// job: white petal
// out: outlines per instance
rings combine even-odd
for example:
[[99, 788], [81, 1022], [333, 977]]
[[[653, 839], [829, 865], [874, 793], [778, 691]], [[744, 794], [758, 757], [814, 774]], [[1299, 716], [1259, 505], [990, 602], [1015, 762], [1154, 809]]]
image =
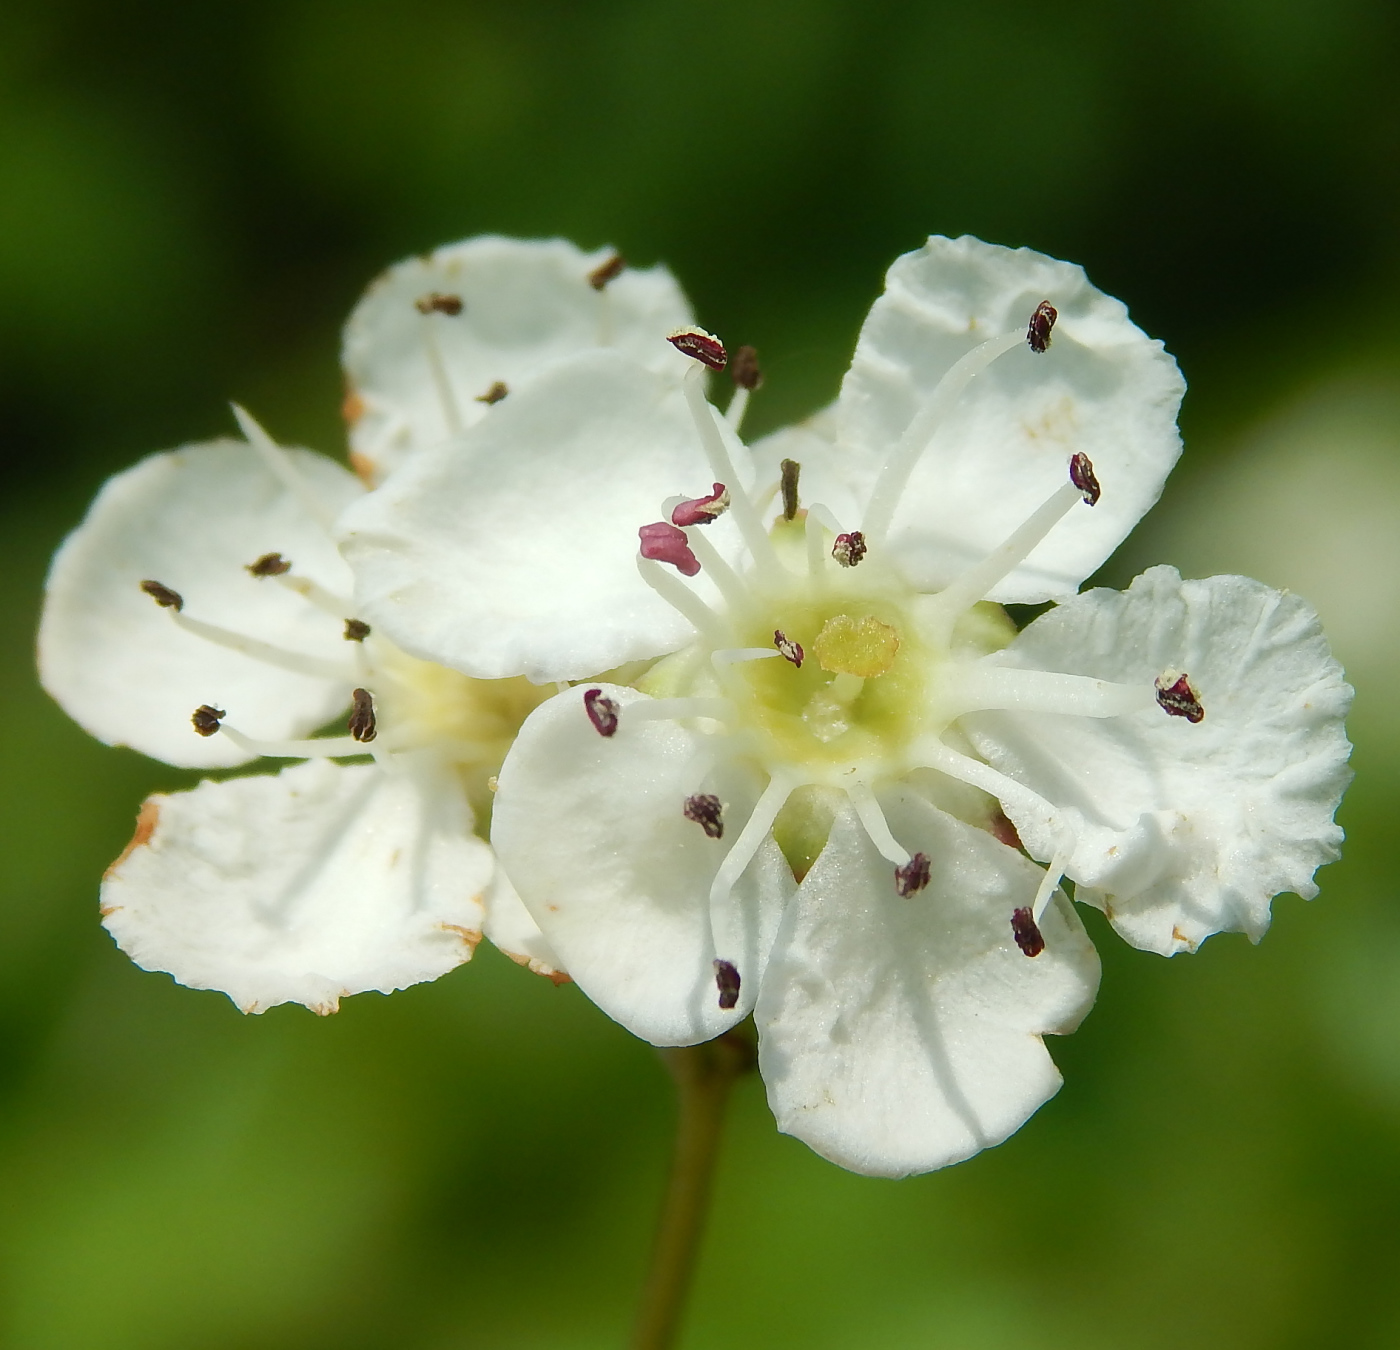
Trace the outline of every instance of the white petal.
[[[1315, 868], [1337, 857], [1343, 833], [1332, 818], [1350, 775], [1343, 721], [1352, 697], [1307, 602], [1244, 577], [1227, 576], [1184, 582], [1171, 567], [1153, 567], [1126, 591], [1092, 590], [1037, 619], [1003, 655], [1009, 662], [1112, 680], [1149, 683], [1169, 669], [1185, 672], [1205, 711], [1204, 719], [1195, 725], [1153, 707], [1130, 717], [1103, 719], [1004, 713], [965, 718], [972, 740], [991, 763], [1062, 807], [1078, 838], [1067, 875], [1082, 885], [1077, 896], [1103, 907], [1120, 933], [1135, 946], [1165, 954], [1193, 949], [1214, 931], [1243, 931], [1257, 941], [1269, 925], [1271, 897], [1287, 890], [1312, 899]], [[1048, 857], [1057, 842], [1008, 802], [1006, 808], [1033, 854]]]
[[980, 343], [1005, 332], [1024, 332], [1039, 302], [1049, 299], [1059, 312], [1049, 351], [1037, 355], [1022, 341], [974, 380], [923, 455], [895, 514], [891, 542], [911, 580], [938, 587], [999, 544], [1067, 479], [1071, 454], [1088, 454], [1104, 493], [1094, 508], [1078, 508], [988, 597], [999, 602], [1035, 602], [1072, 593], [1112, 552], [1156, 498], [1181, 449], [1174, 419], [1185, 387], [1174, 360], [1130, 321], [1123, 304], [1092, 287], [1079, 267], [1030, 251], [992, 246], [967, 236], [954, 240], [933, 236], [921, 250], [897, 258], [863, 328], [837, 407], [852, 482], [867, 496], [879, 467], [950, 366]]
[[[344, 553], [355, 569], [359, 613], [405, 650], [483, 679], [523, 674], [537, 682], [581, 677], [678, 648], [694, 636], [692, 627], [639, 580], [636, 565], [639, 527], [662, 519], [666, 497], [708, 491], [707, 467], [679, 386], [614, 353], [595, 353], [554, 368], [457, 442], [417, 454], [383, 487], [356, 504], [342, 520]], [[708, 539], [723, 551], [735, 552], [733, 521], [726, 515], [709, 528]]]
[[[690, 1044], [711, 1038], [747, 1015], [754, 1001], [781, 908], [794, 886], [789, 868], [769, 835], [735, 886], [730, 902], [712, 917], [709, 901], [710, 884], [752, 809], [761, 785], [735, 767], [707, 773], [697, 758], [707, 738], [672, 721], [628, 719], [629, 709], [652, 702], [631, 688], [598, 685], [620, 708], [620, 726], [610, 738], [598, 734], [584, 709], [582, 685], [546, 702], [527, 719], [501, 771], [493, 814], [492, 840], [520, 896], [575, 981], [596, 1004], [634, 1033], [658, 1045]], [[687, 798], [702, 791], [718, 795], [723, 803], [724, 837], [715, 840], [682, 813]], [[740, 973], [739, 1001], [734, 1010], [719, 1009], [714, 959], [730, 960]]]
[[104, 924], [120, 946], [143, 969], [167, 971], [185, 986], [223, 990], [246, 1012], [259, 1012], [283, 1002], [299, 1002], [320, 1013], [335, 1012], [340, 997], [373, 989], [385, 993], [440, 976], [469, 959], [481, 932], [482, 897], [494, 867], [490, 849], [471, 834], [470, 810], [446, 774], [421, 780], [409, 773], [387, 774], [373, 766], [342, 766], [315, 760], [276, 774], [203, 783], [192, 791], [148, 799], [133, 843], [107, 873], [102, 890]]
[[[189, 717], [204, 702], [227, 710], [231, 724], [253, 736], [277, 739], [306, 735], [347, 705], [354, 679], [342, 623], [270, 579], [254, 579], [245, 567], [268, 552], [281, 552], [301, 574], [340, 594], [350, 595], [350, 575], [329, 537], [244, 442], [218, 441], [153, 455], [106, 482], [83, 522], [61, 546], [51, 567], [38, 643], [40, 675], [47, 691], [91, 734], [111, 744], [127, 745], [170, 763], [193, 767], [228, 766], [248, 759], [226, 738], [195, 735]], [[347, 678], [339, 681], [287, 670], [185, 632], [139, 586], [150, 578], [182, 594], [185, 614], [293, 653], [346, 665]], [[352, 474], [323, 456], [295, 449], [287, 452], [311, 489], [335, 512], [364, 491]]]
[[[600, 345], [611, 345], [653, 369], [680, 377], [690, 364], [664, 340], [668, 333], [693, 321], [689, 303], [666, 268], [626, 269], [599, 293], [588, 283], [589, 274], [613, 256], [611, 248], [586, 253], [564, 240], [519, 240], [484, 235], [437, 249], [430, 256], [405, 259], [375, 281], [352, 313], [344, 334], [343, 361], [350, 390], [346, 406], [355, 461], [370, 480], [380, 480], [415, 450], [439, 442], [483, 418], [489, 407], [478, 399], [500, 381], [514, 395], [549, 365]], [[421, 313], [416, 303], [433, 294], [461, 301], [460, 313]]]
[[895, 890], [892, 865], [876, 851], [849, 808], [838, 816], [828, 843], [788, 907], [768, 965], [755, 1017], [760, 1033], [760, 1067], [779, 1127], [843, 1167], [867, 1174], [896, 1177], [948, 1165], [1004, 1140], [1059, 1088], [1061, 1079], [1040, 1036], [1072, 1031], [1092, 1004], [1098, 982], [1098, 959], [1069, 903], [1058, 895], [1041, 919], [1045, 950], [1030, 959], [1015, 944], [1010, 922], [1012, 910], [1030, 904], [1042, 872], [1014, 851], [902, 790], [881, 795], [892, 832], [908, 850], [925, 852], [931, 863], [930, 885], [904, 899]]
[[494, 945], [513, 960], [532, 971], [561, 983], [569, 979], [562, 963], [525, 907], [503, 870], [497, 866], [486, 899], [486, 911], [483, 931]]

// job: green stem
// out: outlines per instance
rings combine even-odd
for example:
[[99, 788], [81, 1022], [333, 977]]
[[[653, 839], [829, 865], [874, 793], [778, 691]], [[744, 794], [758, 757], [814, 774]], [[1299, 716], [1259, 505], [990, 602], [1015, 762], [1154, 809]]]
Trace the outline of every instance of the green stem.
[[631, 1344], [633, 1350], [670, 1350], [675, 1344], [705, 1224], [727, 1101], [735, 1080], [756, 1067], [756, 1049], [751, 1025], [746, 1023], [707, 1043], [691, 1047], [662, 1049], [659, 1053], [676, 1082], [678, 1101], [677, 1131], [669, 1180]]

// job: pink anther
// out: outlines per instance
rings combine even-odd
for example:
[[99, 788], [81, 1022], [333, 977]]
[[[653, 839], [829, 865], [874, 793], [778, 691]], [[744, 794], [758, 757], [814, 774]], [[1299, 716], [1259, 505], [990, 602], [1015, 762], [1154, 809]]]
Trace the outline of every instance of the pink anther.
[[667, 339], [677, 350], [715, 371], [723, 371], [728, 362], [728, 353], [719, 338], [697, 327], [687, 327], [673, 331]]
[[681, 502], [671, 511], [671, 522], [678, 527], [706, 525], [728, 510], [731, 499], [727, 489], [722, 483], [714, 483], [711, 495]]
[[699, 562], [690, 548], [684, 532], [674, 525], [664, 522], [657, 522], [639, 528], [640, 552], [644, 558], [671, 564], [684, 576], [694, 576], [701, 570]]

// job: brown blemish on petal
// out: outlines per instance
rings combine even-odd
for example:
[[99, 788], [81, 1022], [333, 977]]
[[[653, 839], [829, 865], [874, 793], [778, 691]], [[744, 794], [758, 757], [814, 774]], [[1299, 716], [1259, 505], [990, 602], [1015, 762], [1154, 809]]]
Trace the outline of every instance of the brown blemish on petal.
[[341, 414], [348, 428], [352, 429], [366, 412], [366, 405], [360, 394], [353, 388], [347, 388], [341, 407]]
[[[160, 803], [158, 798], [152, 797], [144, 801], [139, 810], [133, 835], [120, 854], [106, 870], [103, 875], [104, 879], [112, 877], [137, 848], [148, 844], [158, 824], [160, 811]], [[104, 915], [113, 910], [104, 908]]]
[[573, 982], [572, 977], [565, 972], [553, 969], [537, 958], [531, 958], [524, 954], [501, 950], [513, 962], [527, 969], [533, 973], [549, 980], [557, 987]]
[[1172, 938], [1179, 943], [1189, 952], [1194, 952], [1199, 945], [1182, 933], [1178, 926], [1174, 925], [1172, 931]]
[[482, 931], [475, 929], [471, 929], [463, 926], [447, 923], [441, 923], [437, 926], [444, 931], [456, 934], [468, 950], [468, 956], [472, 955], [482, 938]]

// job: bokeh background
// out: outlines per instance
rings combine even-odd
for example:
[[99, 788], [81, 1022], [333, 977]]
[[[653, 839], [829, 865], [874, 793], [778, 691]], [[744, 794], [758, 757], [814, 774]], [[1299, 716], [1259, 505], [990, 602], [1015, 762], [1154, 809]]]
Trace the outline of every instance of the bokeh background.
[[1196, 575], [1244, 570], [1317, 603], [1358, 689], [1347, 852], [1310, 906], [1286, 896], [1261, 947], [1228, 935], [1171, 962], [1126, 949], [1090, 914], [1105, 960], [1103, 995], [1082, 1031], [1054, 1048], [1068, 1084], [1011, 1142], [956, 1169], [896, 1184], [848, 1176], [774, 1131], [756, 1080], [739, 1091], [686, 1344], [692, 1347], [938, 1347], [949, 1350], [1269, 1349], [1400, 1345], [1400, 918], [1394, 883], [1400, 780], [1400, 232], [1400, 10], [1383, 0], [990, 0], [976, 5], [890, 0], [395, 0], [246, 0], [239, 4], [0, 2], [0, 455], [0, 1342], [9, 1350], [611, 1347], [625, 1338], [669, 1147], [670, 1086], [654, 1057], [570, 989], [529, 977], [490, 951], [436, 985], [354, 999], [325, 1021], [293, 1006], [255, 1017], [130, 966], [96, 924], [96, 878], [126, 840], [141, 796], [188, 781], [174, 770], [89, 741], [36, 689], [31, 639], [46, 559], [106, 476], [148, 451], [231, 431], [227, 399], [246, 402], [277, 435], [340, 454], [338, 327], [368, 278], [396, 257], [480, 231], [566, 236], [674, 267], [710, 328], [761, 348], [769, 376], [750, 426], [776, 426], [830, 398], [886, 264], [931, 231], [975, 234], [1077, 260], [1178, 356], [1187, 375], [1186, 456], [1165, 500], [1104, 576], [1116, 585], [1157, 559]]

